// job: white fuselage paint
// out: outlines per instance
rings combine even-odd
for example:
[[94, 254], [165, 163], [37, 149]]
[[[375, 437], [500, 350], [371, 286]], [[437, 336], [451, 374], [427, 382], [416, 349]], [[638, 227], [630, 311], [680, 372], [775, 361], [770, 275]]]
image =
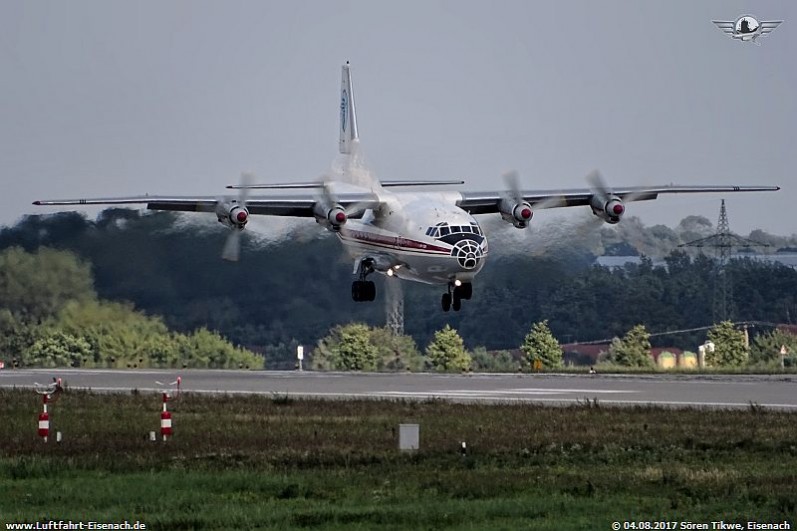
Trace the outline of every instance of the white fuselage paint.
[[[455, 204], [461, 197], [458, 192], [441, 192], [433, 194], [393, 193], [381, 189], [380, 198], [385, 204], [377, 211], [367, 211], [360, 220], [349, 220], [341, 229], [338, 236], [349, 254], [356, 259], [367, 257], [375, 259], [378, 271], [384, 274], [390, 268], [398, 278], [430, 284], [447, 284], [456, 280], [469, 283], [482, 268], [488, 254], [487, 241], [474, 217]], [[429, 236], [427, 230], [440, 225], [451, 227], [477, 227], [474, 233], [444, 236]], [[463, 241], [458, 243], [451, 241], [458, 238]]]

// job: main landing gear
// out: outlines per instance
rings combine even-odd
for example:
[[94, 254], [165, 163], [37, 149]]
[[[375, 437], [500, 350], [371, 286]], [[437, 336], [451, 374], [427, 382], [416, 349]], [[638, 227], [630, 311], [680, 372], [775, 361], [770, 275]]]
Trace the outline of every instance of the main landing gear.
[[447, 312], [451, 309], [458, 312], [461, 308], [461, 300], [470, 300], [472, 296], [472, 283], [463, 283], [457, 286], [451, 282], [448, 286], [448, 292], [443, 294], [441, 303], [443, 311]]
[[352, 283], [352, 299], [356, 302], [369, 302], [375, 300], [376, 292], [375, 282], [366, 280], [367, 275], [373, 272], [374, 269], [372, 261], [366, 259], [361, 261], [357, 267], [357, 273], [360, 278]]
[[352, 297], [355, 302], [369, 302], [375, 300], [376, 292], [375, 285], [373, 281], [360, 280], [352, 282]]

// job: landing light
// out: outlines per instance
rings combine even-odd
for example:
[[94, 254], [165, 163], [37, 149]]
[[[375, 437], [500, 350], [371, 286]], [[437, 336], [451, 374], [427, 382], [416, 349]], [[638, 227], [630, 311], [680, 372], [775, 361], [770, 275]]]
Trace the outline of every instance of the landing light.
[[387, 273], [387, 276], [391, 277], [395, 274], [394, 273], [393, 269], [388, 269], [386, 275]]
[[458, 287], [462, 285], [462, 284], [461, 280], [457, 279], [454, 281], [454, 285]]

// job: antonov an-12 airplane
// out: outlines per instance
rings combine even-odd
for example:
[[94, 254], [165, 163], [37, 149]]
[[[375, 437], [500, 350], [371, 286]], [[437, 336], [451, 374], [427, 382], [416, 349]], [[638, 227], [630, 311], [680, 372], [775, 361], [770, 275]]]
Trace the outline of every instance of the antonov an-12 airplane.
[[[535, 210], [557, 207], [587, 206], [599, 218], [609, 224], [618, 223], [624, 214], [626, 202], [656, 199], [660, 194], [679, 193], [776, 191], [778, 186], [668, 186], [609, 188], [596, 172], [588, 178], [591, 188], [556, 191], [524, 191], [519, 188], [517, 177], [509, 173], [505, 191], [490, 192], [440, 191], [392, 191], [400, 187], [463, 184], [463, 181], [378, 181], [361, 164], [359, 137], [349, 63], [342, 66], [339, 150], [345, 163], [336, 174], [318, 182], [252, 185], [245, 175], [243, 184], [227, 187], [239, 189], [239, 197], [147, 196], [116, 198], [35, 201], [34, 205], [98, 205], [145, 204], [148, 209], [158, 210], [214, 212], [219, 221], [231, 229], [223, 254], [224, 259], [235, 261], [239, 256], [240, 235], [251, 215], [291, 216], [312, 218], [337, 236], [354, 260], [353, 299], [358, 302], [373, 301], [376, 294], [375, 284], [367, 278], [375, 272], [407, 280], [444, 286], [442, 305], [443, 311], [459, 311], [463, 300], [469, 300], [473, 294], [472, 282], [483, 267], [489, 252], [487, 239], [474, 214], [498, 214], [506, 222], [519, 229], [527, 228]], [[305, 189], [314, 191], [290, 195], [247, 196], [250, 189]]]

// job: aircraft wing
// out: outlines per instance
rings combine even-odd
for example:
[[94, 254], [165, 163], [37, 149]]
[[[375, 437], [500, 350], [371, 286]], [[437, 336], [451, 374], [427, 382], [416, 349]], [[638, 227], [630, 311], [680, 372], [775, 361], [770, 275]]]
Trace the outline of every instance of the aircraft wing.
[[760, 33], [763, 35], [770, 33], [784, 21], [762, 21], [760, 24]]
[[[670, 185], [651, 187], [631, 187], [614, 189], [611, 193], [626, 202], [658, 199], [659, 194], [702, 193], [717, 193], [771, 191], [778, 191], [780, 186], [706, 186], [690, 185], [686, 186]], [[552, 190], [532, 191], [521, 191], [522, 198], [534, 208], [537, 204], [539, 208], [551, 208], [589, 205], [591, 198], [597, 193], [591, 189], [570, 189], [557, 191]], [[462, 199], [456, 203], [459, 207], [473, 214], [499, 213], [499, 206], [503, 200], [507, 198], [507, 191], [499, 192], [461, 192]]]
[[[152, 210], [161, 210], [195, 212], [214, 212], [219, 204], [237, 204], [237, 197], [185, 196], [153, 196], [145, 195], [128, 197], [54, 200], [43, 200], [33, 201], [34, 205], [48, 206], [53, 205], [132, 205], [141, 204]], [[252, 196], [247, 199], [246, 206], [250, 214], [301, 217], [314, 217], [314, 207], [320, 199], [313, 195], [272, 195], [268, 196]], [[335, 202], [345, 209], [355, 205], [361, 210], [378, 208], [381, 204], [377, 196], [371, 192], [335, 194]]]
[[712, 20], [713, 23], [722, 31], [732, 36], [735, 35], [735, 21], [722, 21]]

